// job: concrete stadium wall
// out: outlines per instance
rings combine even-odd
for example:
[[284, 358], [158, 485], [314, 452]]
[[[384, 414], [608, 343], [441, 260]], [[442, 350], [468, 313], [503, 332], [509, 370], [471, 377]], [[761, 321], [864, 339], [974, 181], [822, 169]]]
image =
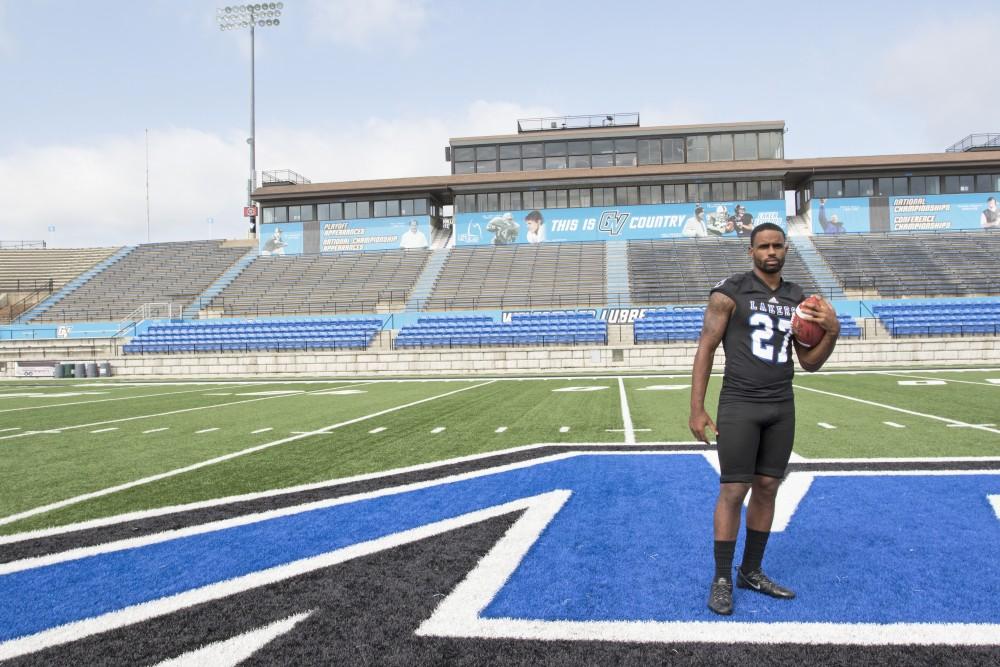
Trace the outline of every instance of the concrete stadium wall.
[[[514, 375], [610, 372], [689, 372], [696, 348], [694, 342], [669, 345], [501, 349], [497, 348], [412, 351], [375, 350], [308, 353], [120, 356], [110, 358], [114, 376], [133, 378], [181, 377], [318, 376], [351, 377], [433, 375]], [[923, 365], [932, 366], [973, 366], [996, 363], [1000, 358], [1000, 337], [978, 338], [952, 338], [891, 340], [845, 340], [840, 342], [825, 369], [858, 369]], [[721, 372], [724, 359], [720, 348], [714, 368]], [[1, 375], [13, 376], [13, 363], [8, 363]], [[27, 353], [23, 358], [57, 358], [51, 355], [36, 357]]]

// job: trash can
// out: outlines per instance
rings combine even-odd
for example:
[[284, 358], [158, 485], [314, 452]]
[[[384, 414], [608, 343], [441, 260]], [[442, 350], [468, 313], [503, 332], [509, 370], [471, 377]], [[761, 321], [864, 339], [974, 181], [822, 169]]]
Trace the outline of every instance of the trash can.
[[111, 367], [109, 362], [102, 362], [99, 366], [99, 377], [111, 377]]
[[98, 367], [96, 362], [88, 362], [86, 365], [86, 377], [90, 378], [94, 378], [98, 377]]
[[75, 366], [71, 363], [61, 363], [60, 365], [62, 369], [62, 378], [72, 378], [74, 375]]
[[64, 365], [61, 363], [54, 364], [53, 377], [58, 379], [64, 377]]
[[74, 369], [74, 377], [78, 379], [86, 377], [86, 368], [84, 363], [76, 363]]

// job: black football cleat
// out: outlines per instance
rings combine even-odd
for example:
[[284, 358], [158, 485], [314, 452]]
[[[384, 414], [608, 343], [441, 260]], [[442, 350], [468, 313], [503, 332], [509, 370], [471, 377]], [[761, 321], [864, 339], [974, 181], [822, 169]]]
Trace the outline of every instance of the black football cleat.
[[756, 591], [775, 598], [784, 599], [791, 599], [795, 597], [795, 592], [776, 583], [766, 576], [760, 568], [758, 568], [748, 573], [744, 573], [741, 568], [737, 568], [737, 586], [742, 589], [748, 589]]
[[712, 581], [708, 602], [708, 606], [710, 610], [719, 615], [731, 615], [733, 612], [732, 582], [724, 577], [719, 577]]

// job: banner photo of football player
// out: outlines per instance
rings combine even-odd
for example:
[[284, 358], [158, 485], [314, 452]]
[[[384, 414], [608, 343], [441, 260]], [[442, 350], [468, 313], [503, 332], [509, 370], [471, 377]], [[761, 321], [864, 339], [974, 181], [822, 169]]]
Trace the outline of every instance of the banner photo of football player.
[[330, 221], [320, 221], [319, 244], [318, 251], [324, 253], [348, 251], [364, 251], [402, 249], [429, 249], [432, 233], [429, 215], [417, 216], [377, 218]]
[[892, 231], [937, 231], [983, 229], [1000, 229], [1000, 192], [939, 195], [915, 195], [889, 198], [889, 212]]
[[810, 211], [812, 219], [812, 229], [814, 234], [829, 234], [858, 233], [871, 231], [871, 214], [869, 202], [869, 198], [865, 197], [857, 198], [812, 199]]
[[303, 254], [303, 227], [302, 223], [275, 223], [261, 224], [259, 230], [259, 252], [261, 256], [280, 255], [292, 255]]
[[786, 228], [785, 203], [782, 199], [744, 202], [718, 202], [577, 208], [521, 210], [478, 213], [460, 213], [455, 216], [456, 245], [502, 245], [576, 241], [625, 240], [721, 236], [733, 237], [750, 235], [755, 225], [770, 222]]

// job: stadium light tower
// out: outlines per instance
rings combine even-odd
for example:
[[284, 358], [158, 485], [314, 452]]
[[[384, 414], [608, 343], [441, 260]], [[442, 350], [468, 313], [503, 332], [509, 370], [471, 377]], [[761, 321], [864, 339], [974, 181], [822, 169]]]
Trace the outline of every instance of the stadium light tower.
[[[250, 149], [250, 176], [247, 197], [247, 205], [252, 206], [252, 193], [256, 188], [255, 145], [255, 28], [276, 27], [280, 25], [280, 18], [284, 6], [282, 2], [272, 2], [224, 6], [217, 9], [217, 20], [221, 31], [249, 28], [251, 49], [250, 80], [250, 136], [247, 141]], [[256, 236], [256, 215], [250, 216], [251, 230]]]

